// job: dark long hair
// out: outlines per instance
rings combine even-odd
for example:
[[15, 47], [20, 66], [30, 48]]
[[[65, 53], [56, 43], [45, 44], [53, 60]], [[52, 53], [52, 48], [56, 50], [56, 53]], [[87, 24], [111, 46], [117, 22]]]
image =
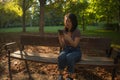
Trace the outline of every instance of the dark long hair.
[[[67, 17], [71, 20], [72, 24], [72, 28], [71, 28], [70, 32], [72, 32], [76, 29], [78, 25], [78, 21], [76, 15], [71, 13], [66, 14], [68, 15], [64, 15]], [[68, 31], [68, 30], [65, 26], [65, 31], [69, 32]]]

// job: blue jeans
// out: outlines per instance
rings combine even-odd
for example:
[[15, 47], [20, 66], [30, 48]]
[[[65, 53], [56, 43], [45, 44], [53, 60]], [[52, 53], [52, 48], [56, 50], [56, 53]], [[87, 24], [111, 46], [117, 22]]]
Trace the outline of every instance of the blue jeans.
[[68, 71], [70, 73], [74, 73], [74, 67], [77, 62], [81, 59], [81, 54], [80, 47], [75, 48], [70, 46], [66, 46], [60, 53], [60, 55], [58, 57], [58, 69], [61, 70], [63, 70], [66, 66]]

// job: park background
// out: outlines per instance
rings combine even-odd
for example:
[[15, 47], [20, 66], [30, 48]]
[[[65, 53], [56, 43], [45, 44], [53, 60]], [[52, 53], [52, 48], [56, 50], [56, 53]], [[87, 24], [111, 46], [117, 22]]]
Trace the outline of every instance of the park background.
[[113, 43], [118, 44], [120, 41], [119, 33], [120, 31], [120, 1], [118, 0], [100, 0], [102, 1], [96, 0], [1, 0], [0, 3], [0, 33], [6, 33], [11, 32], [9, 33], [16, 32], [14, 33], [25, 32], [32, 32], [36, 33], [39, 32], [40, 34], [45, 33], [57, 33], [58, 28], [59, 29], [61, 29], [64, 27], [63, 22], [63, 18], [65, 14], [70, 12], [75, 14], [77, 15], [79, 27], [81, 31], [82, 35], [89, 36], [97, 36], [108, 37], [112, 38], [113, 42]]
[[[39, 35], [48, 34], [57, 34], [58, 29], [62, 29], [64, 28], [63, 19], [65, 14], [70, 12], [76, 14], [76, 15], [78, 19], [78, 27], [81, 31], [81, 35], [83, 36], [92, 37], [106, 37], [111, 39], [112, 41], [112, 46], [116, 46], [120, 47], [119, 44], [120, 46], [120, 0], [0, 0], [0, 46], [5, 43], [8, 42], [12, 41], [16, 41], [21, 34], [41, 34]], [[0, 65], [2, 65], [3, 62], [2, 61]]]

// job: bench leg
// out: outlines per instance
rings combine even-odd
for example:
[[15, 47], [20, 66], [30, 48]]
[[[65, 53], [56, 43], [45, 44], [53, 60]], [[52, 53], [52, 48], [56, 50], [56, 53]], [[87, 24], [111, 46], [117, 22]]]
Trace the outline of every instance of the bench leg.
[[10, 80], [12, 80], [12, 76], [11, 67], [10, 55], [10, 51], [8, 49], [8, 67]]
[[29, 78], [29, 80], [33, 80], [32, 76], [31, 76], [28, 64], [27, 60], [25, 60], [25, 63], [28, 74]]
[[112, 72], [112, 80], [115, 80], [115, 78], [117, 74], [118, 65], [117, 67], [118, 61], [118, 55], [115, 59], [114, 57], [114, 63], [115, 65]]
[[116, 73], [116, 69], [115, 66], [112, 72], [112, 80], [115, 80]]

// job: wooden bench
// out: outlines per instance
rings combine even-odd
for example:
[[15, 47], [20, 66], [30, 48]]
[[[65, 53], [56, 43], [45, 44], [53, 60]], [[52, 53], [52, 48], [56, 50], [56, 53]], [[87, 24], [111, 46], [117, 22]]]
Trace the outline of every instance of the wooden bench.
[[[77, 65], [88, 67], [86, 66], [97, 66], [112, 67], [112, 80], [116, 79], [115, 78], [117, 66], [117, 60], [116, 56], [115, 58], [108, 57], [107, 55], [111, 54], [111, 50], [110, 46], [111, 44], [111, 40], [106, 38], [101, 38], [91, 37], [87, 38], [89, 37], [85, 37], [81, 38], [80, 42], [82, 54], [83, 54], [82, 57], [81, 61], [78, 62]], [[31, 61], [40, 62], [44, 63], [57, 64], [57, 58], [58, 54], [57, 56], [53, 56], [53, 54], [49, 55], [51, 54], [46, 55], [40, 54], [35, 53], [37, 54], [35, 54], [29, 53], [24, 50], [25, 46], [29, 45], [34, 46], [32, 45], [39, 46], [43, 46], [56, 47], [60, 47], [59, 43], [58, 38], [57, 36], [49, 36], [45, 35], [47, 36], [31, 35], [21, 35], [20, 40], [20, 50], [18, 51], [14, 51], [16, 52], [11, 53], [9, 46], [13, 45], [16, 43], [14, 42], [10, 43], [6, 43], [4, 47], [5, 47], [6, 51], [8, 52], [9, 74], [11, 79], [12, 79], [11, 68], [11, 58], [19, 59], [21, 60], [25, 60], [26, 66], [28, 70], [29, 73], [29, 69], [28, 66], [27, 61]], [[89, 53], [90, 52], [92, 53]]]

